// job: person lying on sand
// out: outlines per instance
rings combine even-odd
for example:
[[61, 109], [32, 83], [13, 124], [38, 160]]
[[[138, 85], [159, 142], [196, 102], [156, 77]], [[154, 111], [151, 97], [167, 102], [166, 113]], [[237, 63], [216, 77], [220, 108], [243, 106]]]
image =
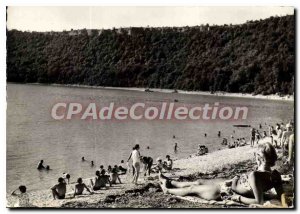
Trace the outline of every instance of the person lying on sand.
[[82, 178], [78, 178], [77, 180], [77, 184], [75, 186], [74, 197], [77, 195], [82, 195], [85, 188], [90, 194], [93, 194], [93, 191], [92, 193], [88, 187], [87, 187], [85, 183], [83, 183]]
[[93, 182], [93, 179], [89, 180], [91, 181], [91, 186], [94, 191], [100, 190], [101, 188], [106, 187], [106, 184], [109, 183], [111, 187], [111, 183], [109, 179], [109, 176], [105, 175], [105, 171], [104, 174], [102, 170], [102, 172], [101, 175], [99, 170], [97, 170], [95, 174], [96, 174], [96, 176]]
[[29, 197], [27, 193], [26, 192], [27, 189], [26, 186], [22, 185], [18, 187], [19, 188], [15, 190], [10, 194], [13, 196], [18, 197], [18, 201], [14, 204], [14, 207], [29, 207], [31, 206], [29, 202]]
[[122, 183], [118, 173], [119, 172], [118, 167], [116, 164], [113, 169], [111, 171], [110, 176], [110, 180], [111, 184], [116, 184], [117, 179], [121, 185], [121, 183]]
[[66, 184], [64, 178], [60, 177], [59, 179], [58, 177], [58, 184], [55, 185], [51, 188], [52, 192], [52, 194], [55, 201], [56, 197], [58, 199], [63, 199], [65, 198], [66, 190]]
[[202, 181], [188, 182], [178, 182], [169, 179], [160, 173], [160, 177], [161, 187], [164, 193], [180, 196], [195, 195], [207, 200], [212, 200], [231, 199], [231, 200], [246, 204], [263, 204], [264, 200], [264, 193], [270, 189], [275, 188], [277, 195], [277, 199], [280, 200], [283, 190], [281, 176], [279, 172], [271, 169], [275, 164], [277, 157], [275, 148], [269, 143], [261, 144], [259, 143], [255, 156], [258, 167], [256, 170], [247, 175], [245, 174], [235, 177], [231, 180], [208, 184]]
[[148, 172], [148, 176], [150, 176], [151, 172], [151, 168], [153, 164], [153, 158], [151, 157], [141, 156], [141, 161], [144, 165], [144, 176], [146, 176]]

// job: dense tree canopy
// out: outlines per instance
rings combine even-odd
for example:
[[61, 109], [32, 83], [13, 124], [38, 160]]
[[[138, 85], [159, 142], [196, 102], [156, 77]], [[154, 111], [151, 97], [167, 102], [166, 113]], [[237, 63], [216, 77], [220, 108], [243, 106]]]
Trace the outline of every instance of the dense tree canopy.
[[27, 83], [37, 82], [42, 83], [77, 84], [105, 86], [163, 88], [191, 90], [236, 92], [262, 94], [292, 94], [294, 90], [295, 58], [295, 29], [294, 16], [285, 16], [283, 17], [273, 17], [258, 21], [251, 21], [241, 25], [210, 26], [151, 28], [129, 28], [105, 30], [85, 30], [58, 32], [24, 32], [13, 30], [7, 32], [7, 81]]

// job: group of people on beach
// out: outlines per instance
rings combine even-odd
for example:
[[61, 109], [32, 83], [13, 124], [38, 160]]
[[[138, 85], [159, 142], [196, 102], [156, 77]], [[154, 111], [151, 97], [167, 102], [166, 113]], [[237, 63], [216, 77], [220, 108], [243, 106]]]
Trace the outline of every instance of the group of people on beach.
[[[157, 158], [157, 162], [155, 165], [153, 162], [153, 158], [140, 155], [140, 147], [137, 143], [133, 148], [127, 161], [127, 165], [128, 169], [124, 166], [124, 160], [121, 161], [121, 165], [114, 165], [114, 167], [108, 166], [107, 170], [105, 170], [103, 165], [100, 166], [99, 170], [96, 170], [94, 179], [90, 179], [90, 185], [86, 185], [81, 177], [77, 178], [77, 183], [75, 184], [74, 189], [73, 197], [83, 194], [84, 190], [92, 194], [96, 191], [103, 189], [108, 189], [108, 184], [110, 187], [114, 184], [117, 184], [117, 180], [121, 185], [120, 175], [124, 175], [128, 172], [132, 171], [133, 176], [132, 183], [137, 184], [142, 165], [143, 163], [144, 169], [144, 176], [150, 176], [151, 172], [158, 172], [164, 170], [172, 170], [173, 162], [169, 155], [166, 156], [166, 160], [163, 162], [161, 158]], [[70, 184], [70, 173], [63, 173], [63, 176], [58, 178], [58, 183], [51, 188], [52, 194], [54, 199], [65, 199], [66, 197], [67, 185]], [[41, 160], [38, 165], [37, 169], [40, 170], [46, 169], [43, 164], [45, 161]], [[87, 161], [83, 156], [80, 160]], [[91, 166], [94, 166], [94, 161], [91, 161]], [[130, 167], [130, 159], [132, 163]]]
[[[79, 177], [73, 189], [73, 197], [83, 194], [85, 189], [89, 194], [94, 194], [97, 190], [107, 189], [118, 182], [121, 183], [120, 175], [128, 174], [132, 171], [132, 183], [138, 184], [139, 177], [142, 165], [144, 168], [144, 176], [150, 176], [151, 173], [159, 173], [159, 179], [161, 187], [164, 193], [180, 196], [194, 195], [207, 200], [216, 200], [229, 199], [240, 203], [249, 204], [262, 204], [264, 200], [264, 193], [273, 188], [275, 189], [279, 200], [283, 192], [281, 176], [278, 171], [272, 169], [277, 160], [277, 149], [281, 149], [287, 153], [287, 162], [291, 163], [294, 157], [294, 141], [293, 122], [286, 124], [276, 124], [275, 128], [269, 124], [268, 129], [269, 132], [263, 131], [263, 135], [255, 128], [251, 128], [250, 143], [251, 147], [256, 147], [255, 158], [258, 168], [249, 174], [236, 175], [234, 178], [220, 182], [212, 183], [205, 180], [199, 180], [191, 182], [180, 182], [169, 178], [163, 174], [173, 169], [173, 161], [168, 154], [165, 161], [158, 157], [155, 164], [152, 157], [141, 156], [139, 143], [134, 146], [127, 161], [127, 168], [123, 159], [120, 166], [109, 167], [105, 170], [103, 164], [95, 173], [95, 177], [91, 179], [89, 185], [83, 182], [83, 178]], [[52, 194], [54, 199], [65, 199], [66, 195], [67, 187], [70, 183], [70, 173], [63, 173], [62, 177], [58, 177], [58, 183], [51, 188]], [[232, 136], [231, 139], [235, 147], [247, 144], [245, 138], [238, 138], [235, 140]], [[43, 165], [44, 161], [41, 160], [38, 165], [37, 170], [51, 169]], [[26, 193], [26, 186], [21, 185], [18, 190], [22, 196]], [[223, 145], [228, 145], [227, 139], [223, 138]], [[174, 147], [174, 152], [177, 152], [178, 147], [177, 142]], [[15, 190], [11, 195], [18, 195]], [[92, 160], [90, 165], [95, 166]], [[83, 156], [81, 161], [86, 161]], [[260, 124], [259, 129], [263, 129]]]
[[[264, 131], [264, 135], [258, 137], [258, 131], [254, 129], [251, 129], [251, 146], [255, 146], [257, 148], [254, 155], [257, 166], [257, 169], [247, 174], [237, 175], [233, 178], [229, 180], [225, 180], [211, 183], [206, 180], [199, 180], [191, 182], [181, 182], [168, 178], [160, 172], [159, 180], [164, 193], [179, 196], [197, 196], [203, 199], [210, 200], [230, 200], [249, 205], [254, 204], [262, 204], [265, 200], [265, 193], [273, 188], [275, 189], [276, 193], [275, 198], [282, 202], [282, 206], [284, 205], [282, 199], [284, 192], [281, 174], [276, 170], [271, 170], [275, 165], [278, 158], [277, 153], [277, 149], [288, 150], [287, 159], [288, 163], [291, 163], [294, 159], [294, 140], [293, 123], [289, 122], [288, 124], [276, 124], [276, 129], [269, 125], [269, 137]], [[259, 129], [263, 128], [260, 124]]]

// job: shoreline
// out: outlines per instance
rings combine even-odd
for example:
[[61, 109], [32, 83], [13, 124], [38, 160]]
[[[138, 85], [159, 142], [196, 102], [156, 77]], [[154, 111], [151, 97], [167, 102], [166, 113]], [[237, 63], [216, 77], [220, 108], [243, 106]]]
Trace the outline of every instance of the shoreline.
[[[244, 162], [252, 160], [255, 148], [251, 148], [248, 144], [247, 146], [230, 149], [226, 148], [219, 150], [217, 150], [202, 156], [191, 157], [175, 160], [173, 170], [164, 174], [173, 178], [190, 177], [196, 177], [200, 174], [212, 175], [218, 172], [229, 174], [232, 167], [238, 164], [245, 166]], [[107, 197], [117, 196], [126, 194], [129, 192], [136, 191], [136, 189], [141, 189], [150, 184], [158, 185], [157, 173], [151, 174], [151, 177], [144, 177], [142, 171], [139, 180], [140, 185], [136, 186], [130, 183], [131, 178], [131, 174], [121, 176], [122, 184], [114, 185], [107, 190], [102, 190], [93, 195], [85, 195], [81, 197], [69, 198], [62, 200], [53, 200], [50, 189], [46, 189], [32, 192], [29, 192], [31, 202], [34, 206], [41, 207], [57, 208], [67, 206], [71, 204], [85, 204], [88, 206], [93, 206], [106, 201]], [[14, 199], [9, 195], [7, 193], [7, 207], [12, 207]], [[67, 185], [67, 196], [73, 191], [74, 184]], [[83, 180], [87, 185], [87, 177]], [[216, 177], [212, 177], [213, 180]]]
[[256, 95], [243, 93], [233, 93], [218, 91], [214, 92], [213, 94], [209, 92], [203, 91], [188, 91], [182, 90], [168, 89], [150, 88], [128, 87], [121, 87], [99, 86], [95, 86], [76, 84], [59, 84], [53, 83], [55, 84], [33, 83], [25, 83], [11, 82], [7, 82], [8, 85], [9, 83], [14, 84], [37, 85], [40, 86], [48, 86], [76, 88], [93, 89], [115, 90], [128, 91], [134, 91], [151, 93], [155, 92], [156, 93], [165, 93], [180, 94], [195, 95], [208, 96], [223, 97], [236, 98], [255, 99], [268, 100], [281, 101], [285, 101], [294, 102], [294, 95], [287, 95], [281, 96], [276, 94], [268, 95], [264, 95], [260, 94]]

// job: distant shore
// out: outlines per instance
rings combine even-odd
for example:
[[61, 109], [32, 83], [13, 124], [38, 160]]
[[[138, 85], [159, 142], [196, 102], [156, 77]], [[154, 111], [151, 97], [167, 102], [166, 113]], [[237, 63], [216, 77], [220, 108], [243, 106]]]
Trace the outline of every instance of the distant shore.
[[[117, 90], [136, 91], [145, 92], [149, 93], [153, 92], [164, 93], [175, 93], [182, 94], [195, 95], [210, 96], [225, 97], [240, 98], [257, 99], [272, 100], [285, 101], [289, 101], [293, 102], [294, 100], [294, 96], [292, 95], [285, 95], [281, 96], [277, 94], [268, 95], [256, 94], [258, 95], [243, 93], [233, 93], [217, 91], [213, 93], [204, 91], [190, 91], [171, 89], [146, 88], [130, 87], [117, 87], [99, 86], [95, 86], [76, 84], [52, 84], [32, 83], [27, 83], [25, 84], [31, 85], [42, 85], [49, 86], [70, 87], [80, 88], [101, 89]], [[24, 84], [24, 83], [9, 82], [7, 83], [18, 84]]]

